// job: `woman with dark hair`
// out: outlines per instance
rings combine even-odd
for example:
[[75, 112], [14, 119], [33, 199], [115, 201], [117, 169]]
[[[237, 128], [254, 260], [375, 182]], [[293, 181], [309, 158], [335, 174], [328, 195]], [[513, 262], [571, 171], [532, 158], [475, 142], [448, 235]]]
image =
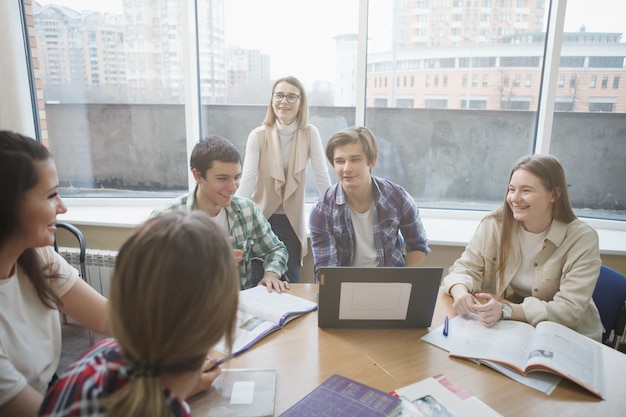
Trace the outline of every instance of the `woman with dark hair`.
[[214, 359], [208, 359], [207, 355], [212, 346], [224, 336], [228, 346], [232, 348], [238, 302], [239, 282], [236, 263], [231, 246], [220, 227], [204, 211], [196, 210], [189, 213], [177, 211], [152, 218], [139, 227], [120, 249], [112, 277], [109, 315], [114, 339], [106, 339], [97, 344], [67, 370], [48, 392], [40, 411], [39, 416], [90, 416], [124, 417], [128, 416], [175, 417], [191, 416], [185, 399], [209, 387], [221, 371]]
[[[477, 313], [484, 325], [491, 326], [501, 319], [524, 321], [534, 325], [542, 321], [557, 322], [600, 342], [603, 329], [599, 314], [592, 297], [601, 266], [597, 233], [592, 227], [577, 219], [570, 205], [564, 171], [559, 161], [551, 156], [535, 155], [520, 158], [511, 170], [505, 199], [502, 205], [483, 219], [461, 257], [453, 264], [443, 282], [445, 291], [455, 299], [453, 305], [459, 313]], [[504, 298], [504, 302], [497, 301], [491, 294]]]
[[47, 149], [37, 141], [14, 132], [0, 131], [0, 260], [0, 415], [15, 416], [33, 416], [38, 409], [48, 386], [53, 380], [60, 359], [61, 343], [60, 311], [84, 325], [102, 334], [108, 334], [108, 321], [105, 314], [107, 301], [80, 278], [77, 271], [53, 250], [56, 216], [67, 211], [58, 193], [58, 180], [56, 168]]
[[[306, 231], [306, 221], [304, 211], [307, 165], [311, 162], [318, 191], [322, 195], [331, 184], [320, 135], [318, 129], [309, 123], [309, 111], [306, 90], [297, 78], [289, 76], [277, 80], [273, 86], [266, 116], [262, 126], [255, 128], [248, 136], [240, 186], [236, 194], [249, 198], [259, 205], [271, 225], [274, 232], [285, 245], [289, 254], [288, 269], [285, 275], [289, 282], [299, 282], [302, 261], [308, 250]], [[259, 279], [263, 271], [255, 272], [255, 280]]]

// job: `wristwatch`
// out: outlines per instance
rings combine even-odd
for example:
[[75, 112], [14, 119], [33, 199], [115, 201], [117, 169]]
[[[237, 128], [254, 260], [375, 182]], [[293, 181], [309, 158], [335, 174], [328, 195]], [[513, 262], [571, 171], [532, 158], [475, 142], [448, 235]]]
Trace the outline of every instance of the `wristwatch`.
[[501, 319], [506, 320], [510, 319], [512, 316], [513, 311], [511, 305], [507, 303], [501, 303], [502, 305], [502, 315]]

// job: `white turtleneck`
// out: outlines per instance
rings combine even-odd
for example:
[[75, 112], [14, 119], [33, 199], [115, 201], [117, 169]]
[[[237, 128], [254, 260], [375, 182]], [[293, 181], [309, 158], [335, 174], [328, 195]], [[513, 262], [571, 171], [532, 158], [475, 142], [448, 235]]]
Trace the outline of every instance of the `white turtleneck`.
[[[262, 128], [256, 128], [250, 134], [248, 138], [240, 185], [236, 194], [250, 199], [254, 190], [257, 179], [260, 154], [259, 142], [257, 138], [257, 132]], [[309, 157], [316, 185], [320, 196], [331, 185], [328, 173], [328, 169], [319, 131], [312, 124], [310, 127], [311, 137], [309, 153]], [[276, 124], [281, 148], [281, 158], [283, 170], [286, 176], [288, 168], [296, 130], [297, 130], [297, 120], [289, 125], [283, 126], [277, 120]], [[276, 213], [284, 213], [281, 205], [276, 211]]]

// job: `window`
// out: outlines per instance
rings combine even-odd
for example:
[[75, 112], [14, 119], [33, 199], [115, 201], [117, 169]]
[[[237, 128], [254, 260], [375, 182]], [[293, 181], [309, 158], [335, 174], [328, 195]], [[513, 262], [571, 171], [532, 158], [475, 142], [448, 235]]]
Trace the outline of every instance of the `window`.
[[425, 108], [430, 109], [446, 109], [448, 104], [448, 103], [447, 99], [426, 98], [425, 101]]
[[558, 81], [558, 86], [559, 88], [563, 88], [565, 84], [565, 76], [560, 75]]
[[[592, 17], [594, 10], [618, 11], [610, 0], [597, 0], [593, 7], [584, 0], [568, 0], [564, 23], [565, 30], [575, 35], [562, 49], [560, 71], [570, 74], [570, 89], [562, 92], [570, 95], [561, 102], [555, 101], [555, 108], [559, 113], [554, 114], [550, 143], [550, 152], [560, 158], [566, 170], [572, 204], [579, 215], [599, 210], [615, 208], [614, 204], [604, 199], [610, 195], [615, 195], [623, 192], [624, 187], [608, 177], [601, 181], [591, 173], [598, 165], [590, 161], [597, 157], [604, 161], [610, 160], [612, 155], [624, 154], [624, 143], [618, 139], [621, 127], [613, 121], [617, 119], [610, 113], [619, 112], [623, 115], [626, 109], [619, 106], [620, 100], [624, 102], [626, 95], [619, 90], [608, 90], [609, 76], [618, 77], [626, 71], [623, 65], [626, 45], [614, 39], [610, 42], [608, 36], [600, 36], [596, 33], [580, 32], [580, 16]], [[607, 139], [588, 141], [583, 140], [581, 132], [587, 129], [603, 132]], [[607, 35], [613, 32], [623, 32], [614, 28], [608, 19], [598, 29]], [[587, 187], [594, 188], [600, 198], [595, 198], [583, 191]], [[572, 117], [572, 112], [581, 113], [582, 118]], [[574, 153], [570, 150], [574, 142], [577, 149]], [[597, 90], [596, 85], [599, 80], [601, 89]], [[584, 68], [586, 60], [590, 69]], [[591, 27], [586, 19], [587, 28]]]
[[601, 82], [601, 87], [602, 89], [606, 89], [608, 86], [608, 76], [603, 76]]
[[592, 112], [613, 112], [614, 107], [614, 103], [604, 102], [590, 102], [589, 105], [589, 111]]
[[[433, 12], [433, 2], [422, 1], [394, 11], [404, 16], [394, 16], [387, 0], [370, 0], [368, 25], [359, 25], [359, 0], [299, 2], [297, 9], [289, 1], [255, 2], [248, 0], [197, 0], [198, 22], [187, 22], [182, 13], [183, 0], [161, 0], [154, 8], [149, 2], [101, 1], [103, 9], [118, 6], [115, 28], [99, 26], [81, 29], [82, 20], [60, 19], [37, 43], [42, 88], [41, 135], [57, 157], [64, 195], [174, 196], [189, 188], [187, 142], [186, 117], [194, 106], [194, 96], [184, 92], [189, 80], [187, 70], [194, 67], [182, 53], [182, 42], [197, 43], [199, 70], [197, 80], [199, 132], [224, 135], [244, 151], [248, 132], [262, 122], [273, 79], [290, 73], [305, 81], [310, 103], [311, 121], [326, 139], [339, 128], [363, 122], [379, 136], [382, 146], [400, 150], [397, 161], [378, 161], [377, 173], [403, 185], [422, 206], [466, 209], [469, 203], [487, 210], [501, 203], [501, 183], [516, 156], [536, 151], [533, 146], [540, 139], [548, 142], [549, 151], [563, 159], [572, 187], [571, 199], [578, 212], [601, 216], [626, 216], [621, 185], [587, 167], [588, 179], [570, 172], [582, 155], [620, 155], [619, 143], [604, 139], [592, 147], [585, 138], [577, 138], [581, 123], [616, 130], [605, 112], [625, 112], [618, 78], [624, 73], [625, 44], [604, 36], [592, 41], [591, 33], [577, 33], [581, 41], [568, 43], [560, 60], [563, 79], [541, 80], [544, 40], [527, 34], [542, 33], [548, 6], [542, 1], [526, 1], [516, 11], [500, 10], [485, 22], [493, 39], [480, 36], [482, 27], [473, 23], [486, 10], [456, 9], [470, 18], [463, 22]], [[554, 118], [553, 135], [535, 135], [540, 88], [545, 81], [560, 86], [568, 101], [555, 101], [556, 115], [549, 109], [540, 110]], [[608, 0], [593, 2], [570, 0], [565, 18], [567, 32], [578, 32], [581, 14], [596, 9], [615, 12]], [[468, 151], [455, 156], [453, 172], [439, 172], [446, 166], [428, 158], [437, 148], [451, 138]], [[504, 118], [513, 126], [494, 149], [485, 128]], [[422, 82], [431, 59], [439, 75], [438, 89], [426, 96]], [[285, 39], [275, 34], [289, 32], [289, 57], [268, 47], [275, 42], [263, 42], [264, 36]], [[272, 13], [282, 16], [276, 30], [263, 19], [240, 23], [242, 8], [257, 17]], [[318, 10], [336, 10], [337, 22], [325, 14], [323, 31], [306, 26]], [[485, 153], [471, 150], [469, 140], [499, 154], [495, 164], [480, 164]], [[73, 34], [94, 32], [96, 53], [81, 49], [81, 37]], [[602, 89], [589, 90], [596, 87], [585, 65], [592, 69], [593, 77], [613, 77], [612, 91], [600, 78]], [[428, 30], [408, 31], [423, 14], [428, 15]], [[359, 40], [368, 37], [366, 59], [357, 60]], [[180, 26], [193, 27], [197, 23], [199, 39], [188, 39]], [[565, 118], [564, 112], [594, 113], [584, 119]], [[614, 102], [593, 101], [603, 94], [614, 94]], [[365, 89], [363, 100], [358, 100], [359, 83], [374, 87]], [[608, 23], [600, 23], [602, 30], [622, 33]], [[459, 27], [457, 39], [449, 35], [451, 23]], [[58, 24], [76, 27], [64, 35]], [[318, 48], [326, 51], [323, 59], [314, 58]], [[41, 7], [50, 9], [51, 0], [40, 0]], [[358, 27], [368, 27], [368, 34], [358, 34]], [[483, 7], [496, 8], [502, 2], [493, 2]], [[415, 129], [415, 122], [425, 127], [414, 135]], [[527, 88], [519, 89], [522, 73]], [[317, 198], [314, 190], [309, 194], [310, 202]], [[69, 161], [84, 160], [79, 167]], [[395, 91], [398, 79], [403, 91]], [[413, 8], [424, 9], [413, 16]], [[368, 62], [362, 69], [357, 62]]]
[[413, 107], [414, 100], [412, 99], [398, 99], [397, 102], [397, 107], [400, 108], [413, 108], [414, 106]]
[[570, 101], [556, 101], [555, 104], [555, 108], [554, 106], [555, 111], [573, 111], [573, 101], [569, 100]]

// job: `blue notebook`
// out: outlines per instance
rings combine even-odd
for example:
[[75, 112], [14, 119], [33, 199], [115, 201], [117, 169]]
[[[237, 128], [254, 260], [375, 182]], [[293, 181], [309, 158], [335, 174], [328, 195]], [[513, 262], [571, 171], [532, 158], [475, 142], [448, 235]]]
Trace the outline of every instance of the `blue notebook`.
[[399, 415], [402, 410], [402, 400], [388, 393], [379, 390], [342, 376], [335, 374], [330, 377], [320, 385], [279, 416], [282, 417], [394, 417]]

